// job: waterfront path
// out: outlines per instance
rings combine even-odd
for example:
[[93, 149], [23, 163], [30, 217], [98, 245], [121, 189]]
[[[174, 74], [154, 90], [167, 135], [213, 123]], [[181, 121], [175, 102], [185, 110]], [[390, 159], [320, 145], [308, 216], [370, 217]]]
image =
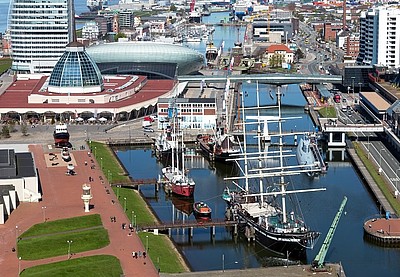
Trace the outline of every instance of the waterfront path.
[[[75, 170], [78, 174], [70, 177], [65, 174], [66, 170], [65, 166], [47, 166], [45, 154], [50, 151], [47, 145], [30, 145], [29, 149], [34, 154], [36, 166], [39, 172], [43, 194], [43, 201], [36, 203], [21, 203], [4, 225], [0, 225], [0, 260], [1, 276], [17, 276], [18, 270], [38, 265], [67, 260], [67, 242], [65, 255], [33, 261], [26, 261], [23, 256], [19, 264], [18, 253], [11, 251], [16, 245], [17, 237], [33, 225], [48, 220], [54, 220], [79, 216], [96, 213], [100, 214], [104, 228], [108, 230], [110, 244], [103, 248], [75, 254], [73, 244], [71, 245], [72, 259], [87, 256], [104, 254], [116, 256], [120, 262], [125, 276], [159, 276], [157, 271], [149, 258], [133, 259], [132, 251], [144, 251], [144, 247], [136, 233], [130, 233], [128, 228], [122, 229], [121, 224], [129, 221], [102, 173], [97, 164], [93, 170], [90, 165], [91, 161], [87, 151], [72, 151], [71, 154], [76, 162]], [[82, 187], [84, 183], [90, 183], [93, 197], [91, 201], [92, 208], [89, 213], [85, 213], [83, 203], [81, 199]], [[111, 222], [110, 216], [116, 216], [117, 222]], [[92, 177], [94, 181], [88, 182], [88, 176]], [[90, 163], [85, 167], [85, 161]]]
[[361, 160], [358, 156], [353, 148], [348, 148], [347, 151], [355, 164], [357, 169], [359, 170], [363, 177], [365, 182], [366, 182], [373, 193], [379, 204], [380, 204], [384, 211], [388, 211], [392, 214], [396, 214], [394, 210], [389, 203], [379, 188], [371, 175], [366, 168]]
[[327, 271], [316, 272], [312, 271], [310, 265], [297, 265], [274, 267], [257, 268], [241, 270], [225, 270], [211, 271], [193, 272], [174, 274], [160, 274], [160, 276], [165, 277], [206, 277], [218, 277], [222, 276], [237, 277], [262, 277], [266, 276], [273, 277], [290, 277], [323, 276], [328, 276], [345, 277], [345, 274], [340, 264], [327, 264], [326, 266], [331, 270]]

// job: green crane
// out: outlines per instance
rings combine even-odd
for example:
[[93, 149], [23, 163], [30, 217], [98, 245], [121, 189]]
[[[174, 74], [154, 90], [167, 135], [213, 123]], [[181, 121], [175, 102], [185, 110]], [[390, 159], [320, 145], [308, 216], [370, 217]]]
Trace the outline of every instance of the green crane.
[[332, 240], [339, 221], [341, 217], [342, 213], [347, 202], [347, 197], [345, 196], [335, 217], [332, 223], [323, 243], [319, 252], [312, 263], [312, 267], [316, 269], [318, 268], [320, 269], [324, 267], [325, 258]]

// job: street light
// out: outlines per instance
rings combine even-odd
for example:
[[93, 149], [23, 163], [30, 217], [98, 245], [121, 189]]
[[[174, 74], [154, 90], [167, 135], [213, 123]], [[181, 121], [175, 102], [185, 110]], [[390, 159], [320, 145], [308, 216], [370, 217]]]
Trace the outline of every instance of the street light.
[[102, 157], [100, 158], [101, 162], [101, 171], [103, 168], [103, 158]]
[[395, 195], [397, 199], [398, 191], [398, 185], [399, 177], [398, 170], [400, 170], [400, 168], [396, 169], [396, 190]]
[[131, 214], [131, 224], [133, 227], [133, 222], [134, 212], [132, 209]]
[[18, 276], [20, 276], [21, 270], [21, 259], [23, 258], [19, 257], [18, 258]]
[[148, 252], [148, 235], [146, 235], [146, 252]]
[[68, 246], [67, 260], [68, 259], [70, 259], [70, 255], [71, 245], [73, 241], [71, 240], [67, 240]]
[[95, 157], [97, 157], [96, 153], [97, 155], [97, 147], [95, 145], [95, 152], [94, 153]]
[[15, 232], [16, 236], [16, 242], [18, 242], [18, 233], [19, 229], [18, 231], [18, 226], [16, 226], [16, 234]]
[[353, 76], [351, 77], [352, 81], [352, 85], [353, 95], [353, 102], [354, 100], [354, 83], [355, 77]]
[[136, 217], [136, 213], [134, 216], [134, 221], [135, 231], [137, 228], [137, 224]]
[[46, 212], [45, 212], [47, 207], [46, 206], [42, 206], [43, 216], [43, 222], [46, 222]]
[[126, 197], [124, 197], [124, 213], [126, 210]]

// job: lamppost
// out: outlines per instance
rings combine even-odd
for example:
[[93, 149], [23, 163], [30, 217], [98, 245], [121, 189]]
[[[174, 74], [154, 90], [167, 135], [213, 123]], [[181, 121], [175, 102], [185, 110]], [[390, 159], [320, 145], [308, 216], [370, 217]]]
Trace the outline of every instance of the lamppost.
[[400, 168], [396, 169], [396, 190], [395, 195], [397, 199], [398, 192], [399, 193], [398, 189], [398, 185], [399, 177], [398, 170], [400, 170]]
[[222, 270], [224, 273], [225, 269], [225, 258], [223, 253], [222, 255]]
[[137, 225], [136, 214], [134, 216], [134, 225], [135, 229], [137, 229]]
[[68, 246], [67, 260], [68, 259], [70, 259], [70, 255], [71, 245], [73, 241], [71, 240], [67, 240]]
[[101, 162], [101, 171], [103, 168], [103, 158], [102, 157], [100, 158]]
[[382, 173], [382, 169], [381, 165], [382, 161], [382, 151], [385, 151], [385, 148], [381, 148], [379, 153], [380, 153], [379, 169], [378, 171], [379, 175]]
[[16, 236], [16, 244], [18, 241], [18, 234], [19, 230], [17, 225], [16, 228], [16, 234], [15, 232]]
[[131, 214], [131, 225], [134, 226], [133, 223], [134, 212], [132, 209]]
[[148, 235], [146, 235], [146, 252], [148, 252]]
[[46, 222], [46, 212], [45, 212], [47, 207], [46, 206], [42, 206], [43, 216], [43, 222]]
[[124, 197], [124, 213], [126, 210], [126, 197]]
[[23, 258], [19, 257], [18, 258], [18, 276], [20, 276], [21, 270], [21, 259]]
[[97, 155], [97, 147], [95, 145], [95, 152], [94, 153], [95, 157], [97, 157], [96, 153]]
[[354, 85], [355, 77], [353, 76], [351, 77], [352, 81], [352, 85], [353, 95], [353, 102], [354, 100]]

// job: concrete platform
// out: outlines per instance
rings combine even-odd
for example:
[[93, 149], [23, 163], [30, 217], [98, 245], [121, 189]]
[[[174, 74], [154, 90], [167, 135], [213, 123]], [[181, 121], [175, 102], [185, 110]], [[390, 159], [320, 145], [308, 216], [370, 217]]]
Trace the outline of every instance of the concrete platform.
[[263, 277], [267, 276], [272, 277], [288, 277], [293, 276], [297, 277], [314, 276], [327, 276], [327, 275], [344, 277], [345, 274], [340, 264], [327, 264], [328, 271], [324, 271], [318, 272], [311, 271], [310, 265], [297, 265], [285, 267], [272, 267], [252, 269], [238, 270], [227, 270], [194, 272], [174, 274], [167, 274], [161, 273], [160, 276], [167, 277], [179, 276], [180, 277], [205, 277], [203, 276], [214, 277], [226, 276], [233, 277]]

